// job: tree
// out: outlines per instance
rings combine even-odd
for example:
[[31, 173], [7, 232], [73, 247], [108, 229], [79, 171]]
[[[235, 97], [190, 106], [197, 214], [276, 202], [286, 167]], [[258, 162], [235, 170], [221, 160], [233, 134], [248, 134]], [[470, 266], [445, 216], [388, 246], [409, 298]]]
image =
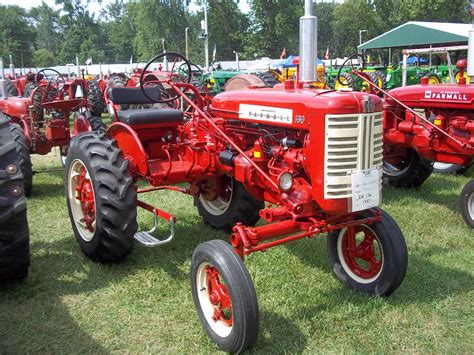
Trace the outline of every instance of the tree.
[[383, 32], [383, 21], [374, 10], [373, 5], [364, 0], [347, 0], [342, 4], [338, 5], [334, 10], [334, 19], [332, 24], [334, 48], [334, 54], [339, 57], [347, 56], [356, 52], [359, 44], [359, 30], [368, 30], [364, 34], [366, 38], [373, 38]]
[[32, 54], [34, 46], [34, 31], [31, 24], [26, 16], [25, 10], [17, 6], [6, 6], [0, 5], [0, 56], [5, 57], [12, 54], [15, 66], [20, 66], [23, 57], [24, 65], [31, 65]]
[[52, 66], [56, 64], [56, 58], [52, 52], [44, 48], [39, 48], [41, 49], [36, 50], [33, 55], [33, 64], [37, 67], [48, 67]]
[[[60, 45], [62, 41], [61, 31], [59, 22], [60, 18], [59, 11], [49, 7], [46, 3], [42, 2], [40, 6], [32, 8], [29, 13], [29, 15], [33, 20], [35, 31], [35, 47], [41, 49], [48, 49], [48, 51], [51, 55], [56, 56]], [[45, 58], [45, 53], [39, 51], [39, 54], [34, 53], [37, 58], [38, 54], [41, 58]], [[55, 59], [47, 65], [57, 64], [56, 63]], [[35, 60], [34, 59], [36, 65], [40, 65]]]
[[334, 51], [333, 40], [333, 35], [332, 24], [334, 20], [333, 14], [336, 7], [336, 4], [333, 2], [329, 3], [323, 2], [318, 3], [314, 4], [314, 14], [318, 19], [318, 58], [324, 58], [327, 48], [330, 48], [330, 52]]

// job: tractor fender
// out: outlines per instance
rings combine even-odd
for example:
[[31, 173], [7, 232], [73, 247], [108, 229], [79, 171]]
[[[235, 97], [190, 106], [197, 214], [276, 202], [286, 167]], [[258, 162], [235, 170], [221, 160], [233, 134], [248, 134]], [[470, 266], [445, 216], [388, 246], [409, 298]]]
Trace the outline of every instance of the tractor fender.
[[110, 126], [106, 132], [107, 136], [117, 141], [117, 145], [122, 151], [125, 159], [129, 161], [132, 175], [137, 174], [146, 177], [149, 171], [147, 155], [143, 146], [139, 138], [133, 129], [129, 126], [120, 122], [115, 122]]
[[85, 116], [80, 114], [76, 114], [74, 121], [74, 125], [72, 135], [72, 137], [74, 137], [81, 133], [86, 132], [92, 131], [92, 128], [89, 122]]

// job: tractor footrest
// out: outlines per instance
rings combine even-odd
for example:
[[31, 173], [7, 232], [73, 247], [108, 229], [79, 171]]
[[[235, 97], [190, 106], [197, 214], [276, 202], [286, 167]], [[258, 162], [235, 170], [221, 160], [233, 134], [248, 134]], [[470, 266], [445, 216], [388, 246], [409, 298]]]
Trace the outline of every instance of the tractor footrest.
[[152, 233], [156, 230], [157, 224], [157, 217], [155, 213], [155, 220], [154, 227], [149, 231], [139, 231], [134, 234], [134, 239], [138, 241], [141, 244], [147, 247], [154, 247], [162, 245], [171, 242], [174, 236], [175, 230], [174, 226], [175, 224], [173, 217], [169, 222], [169, 226], [170, 232], [169, 236], [165, 239], [161, 240], [153, 236]]

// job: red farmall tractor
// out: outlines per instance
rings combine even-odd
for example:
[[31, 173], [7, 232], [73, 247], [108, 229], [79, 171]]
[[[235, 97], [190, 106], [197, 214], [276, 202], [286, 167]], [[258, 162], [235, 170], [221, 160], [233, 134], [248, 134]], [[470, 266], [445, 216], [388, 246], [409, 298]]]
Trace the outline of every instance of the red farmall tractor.
[[[309, 238], [328, 233], [328, 251], [334, 274], [349, 287], [373, 295], [388, 295], [395, 291], [404, 279], [407, 266], [407, 250], [403, 235], [395, 221], [380, 208], [382, 175], [382, 101], [378, 96], [359, 92], [343, 92], [310, 89], [311, 82], [315, 80], [315, 18], [311, 14], [311, 1], [306, 1], [306, 15], [302, 19], [300, 81], [278, 85], [274, 88], [224, 92], [214, 97], [208, 106], [204, 104], [195, 87], [187, 82], [175, 84], [171, 74], [165, 79], [154, 82], [140, 81], [140, 88], [110, 88], [108, 96], [116, 105], [183, 100], [193, 109], [158, 108], [118, 111], [117, 119], [105, 133], [91, 132], [79, 135], [71, 143], [66, 164], [66, 183], [67, 203], [72, 226], [80, 248], [90, 259], [100, 262], [114, 262], [124, 259], [131, 251], [135, 240], [147, 246], [156, 246], [173, 241], [176, 217], [158, 207], [142, 201], [139, 196], [149, 191], [168, 189], [192, 195], [204, 222], [215, 228], [229, 231], [231, 245], [217, 239], [197, 245], [191, 264], [191, 290], [200, 320], [208, 335], [225, 351], [242, 352], [256, 342], [259, 328], [258, 302], [252, 280], [243, 262], [246, 255], [303, 238]], [[150, 232], [137, 232], [137, 207], [153, 213], [156, 224]], [[191, 79], [191, 67], [182, 55], [167, 52], [152, 59], [143, 70], [167, 56], [170, 66], [182, 61], [186, 63], [187, 78]], [[154, 234], [159, 217], [169, 222], [170, 234], [164, 239], [158, 239]], [[166, 84], [172, 88], [172, 94], [163, 99], [159, 88], [148, 84]], [[142, 181], [148, 182], [152, 187], [140, 188]], [[255, 226], [261, 218], [265, 223]], [[192, 98], [186, 91], [194, 91]]]
[[[91, 115], [89, 109], [89, 102], [87, 96], [88, 86], [82, 87], [84, 95], [77, 97], [77, 86], [86, 83], [82, 80], [76, 81], [66, 81], [57, 70], [49, 69], [43, 69], [34, 75], [34, 85], [28, 97], [11, 97], [3, 96], [0, 100], [0, 110], [10, 121], [10, 128], [18, 144], [18, 152], [24, 180], [25, 195], [30, 195], [32, 190], [32, 170], [30, 154], [48, 154], [54, 146], [61, 147], [61, 154], [65, 157], [71, 137], [81, 132], [96, 130], [105, 130], [105, 125], [100, 118]], [[70, 126], [70, 117], [72, 112], [74, 116], [74, 124], [72, 130]]]
[[[457, 67], [461, 68], [459, 84], [429, 84], [426, 78], [421, 79], [421, 84], [397, 88], [387, 92], [366, 80], [365, 74], [355, 69], [351, 70], [356, 77], [366, 81], [371, 87], [385, 95], [383, 132], [384, 148], [384, 157], [383, 170], [389, 184], [399, 187], [418, 187], [432, 174], [434, 161], [465, 166], [470, 166], [474, 159], [474, 86], [466, 84], [464, 73], [465, 63], [458, 63]], [[474, 180], [471, 180], [464, 188], [461, 194], [460, 205], [461, 213], [466, 223], [474, 229]]]

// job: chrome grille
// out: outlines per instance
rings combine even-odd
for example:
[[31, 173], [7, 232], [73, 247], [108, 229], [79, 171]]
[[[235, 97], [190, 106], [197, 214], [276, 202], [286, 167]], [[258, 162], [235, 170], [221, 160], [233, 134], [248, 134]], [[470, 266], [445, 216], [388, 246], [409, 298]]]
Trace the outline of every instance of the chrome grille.
[[355, 171], [365, 170], [375, 167], [382, 169], [382, 132], [383, 128], [382, 123], [382, 112], [370, 113], [338, 115], [326, 115], [325, 131], [325, 157], [324, 176], [325, 180], [324, 197], [329, 199], [334, 198], [347, 198], [352, 196], [351, 185], [351, 173]]

